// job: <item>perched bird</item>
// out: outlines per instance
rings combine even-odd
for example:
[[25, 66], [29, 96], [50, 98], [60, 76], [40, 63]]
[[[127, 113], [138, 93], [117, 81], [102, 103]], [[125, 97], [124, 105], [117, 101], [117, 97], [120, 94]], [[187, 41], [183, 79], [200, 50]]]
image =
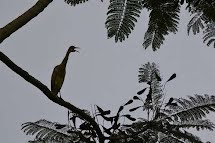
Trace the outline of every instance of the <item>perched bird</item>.
[[[79, 52], [76, 49], [79, 47], [71, 46], [70, 46], [62, 62], [54, 68], [51, 79], [51, 90], [54, 95], [56, 95], [61, 92], [60, 91], [63, 84], [66, 72], [66, 67], [69, 56], [70, 53], [73, 52]], [[61, 94], [60, 94], [60, 98], [61, 98]]]

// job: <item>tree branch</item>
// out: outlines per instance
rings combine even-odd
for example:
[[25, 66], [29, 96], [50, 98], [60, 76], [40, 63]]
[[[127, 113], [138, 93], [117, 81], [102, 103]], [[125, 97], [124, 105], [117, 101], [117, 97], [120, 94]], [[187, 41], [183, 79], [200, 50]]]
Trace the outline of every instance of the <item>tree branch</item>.
[[38, 80], [32, 76], [27, 72], [18, 66], [12, 61], [3, 53], [0, 50], [0, 60], [5, 64], [13, 71], [19, 75], [23, 78], [28, 82], [36, 87], [40, 90], [52, 101], [66, 108], [79, 115], [91, 124], [94, 128], [98, 136], [99, 140], [100, 143], [104, 143], [105, 138], [99, 126], [95, 121], [95, 120], [85, 113], [80, 109], [76, 107], [68, 102], [65, 101], [61, 98], [60, 98], [53, 94], [52, 93], [48, 88], [47, 86], [46, 86]]
[[24, 13], [12, 21], [2, 28], [0, 28], [0, 43], [1, 43], [12, 34], [26, 24], [32, 19], [35, 17], [45, 9], [53, 0], [38, 0], [38, 2], [32, 7]]

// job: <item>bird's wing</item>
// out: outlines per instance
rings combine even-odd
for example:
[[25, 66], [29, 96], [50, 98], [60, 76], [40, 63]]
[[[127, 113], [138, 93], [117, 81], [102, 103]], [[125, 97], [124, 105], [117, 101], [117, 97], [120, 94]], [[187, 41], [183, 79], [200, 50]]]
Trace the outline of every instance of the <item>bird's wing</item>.
[[51, 90], [53, 91], [55, 89], [56, 85], [55, 83], [57, 75], [58, 71], [57, 73], [57, 67], [59, 66], [56, 66], [53, 71], [51, 78]]
[[56, 94], [59, 92], [63, 84], [65, 76], [65, 69], [63, 68], [59, 65], [55, 67], [52, 75], [51, 86], [51, 90]]

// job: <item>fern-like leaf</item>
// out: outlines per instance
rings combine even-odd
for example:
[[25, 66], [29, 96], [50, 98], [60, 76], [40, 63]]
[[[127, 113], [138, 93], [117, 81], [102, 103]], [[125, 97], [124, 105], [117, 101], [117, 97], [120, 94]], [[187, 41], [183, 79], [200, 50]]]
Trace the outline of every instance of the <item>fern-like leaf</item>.
[[74, 143], [79, 141], [79, 138], [77, 134], [73, 133], [69, 133], [67, 132], [73, 130], [72, 128], [67, 125], [61, 125], [55, 122], [51, 122], [43, 119], [40, 120], [35, 122], [29, 122], [22, 124], [22, 130], [28, 135], [36, 135], [36, 137], [35, 138], [39, 140], [44, 140], [48, 142], [63, 142], [65, 143], [74, 142]]
[[28, 143], [59, 143], [61, 142], [55, 141], [53, 141], [41, 139], [34, 139], [36, 140], [28, 141]]
[[172, 111], [169, 116], [174, 117], [174, 118], [177, 122], [179, 119], [183, 122], [183, 121], [192, 120], [197, 120], [201, 119], [207, 115], [210, 111], [215, 112], [215, 96], [203, 95], [205, 96], [199, 95], [195, 95], [195, 97], [189, 96], [189, 100], [183, 98], [177, 99], [174, 100], [177, 101], [178, 106], [170, 106], [170, 107]]
[[109, 9], [107, 13], [108, 16], [105, 24], [106, 24], [107, 31], [108, 35], [108, 38], [113, 38], [111, 37], [115, 36], [115, 42], [117, 42], [119, 40], [121, 43], [127, 37], [128, 37], [131, 32], [134, 28], [135, 26], [135, 22], [137, 22], [137, 19], [135, 18], [139, 17], [140, 13], [141, 13], [140, 11], [142, 8], [140, 1], [141, 0], [111, 0], [108, 9]]
[[188, 34], [189, 35], [191, 28], [192, 30], [194, 35], [195, 35], [200, 32], [200, 29], [204, 29], [205, 25], [204, 27], [204, 23], [205, 19], [204, 16], [202, 12], [199, 12], [195, 13], [195, 14], [189, 22], [187, 26], [187, 30]]
[[86, 2], [87, 1], [89, 0], [64, 0], [66, 3], [72, 6], [76, 6], [77, 4], [81, 4]]
[[138, 74], [139, 79], [139, 83], [145, 82], [146, 83], [151, 82], [156, 80], [157, 81], [158, 81], [156, 77], [156, 73], [160, 78], [160, 72], [157, 65], [155, 63], [151, 63], [149, 62], [147, 63], [141, 66], [143, 67], [139, 68], [139, 76]]
[[[154, 133], [157, 134], [158, 138], [159, 141], [165, 143], [163, 142], [168, 143], [169, 140], [169, 142], [170, 143], [203, 143], [198, 137], [192, 134], [187, 132], [187, 131], [180, 130], [176, 125], [173, 125], [166, 121], [159, 120], [157, 121], [139, 121], [135, 123], [133, 123], [132, 130], [132, 132], [138, 132], [142, 134], [143, 132], [143, 135], [145, 131], [149, 130]], [[169, 136], [169, 139], [168, 138]]]
[[173, 131], [172, 134], [173, 135], [177, 138], [179, 139], [183, 139], [186, 143], [203, 143], [200, 138], [194, 135], [193, 134], [186, 131], [182, 131], [178, 130], [179, 131]]
[[[204, 23], [206, 26], [206, 27], [203, 32], [204, 33], [203, 42], [205, 43], [207, 40], [207, 46], [210, 46], [213, 42], [214, 44], [214, 49], [215, 47], [215, 32], [214, 28], [215, 14], [215, 1], [209, 0], [191, 0], [193, 1], [188, 1], [188, 5], [187, 8], [189, 12], [193, 13], [197, 13], [196, 17], [194, 16], [191, 20], [192, 22], [192, 19], [197, 20], [196, 23], [192, 23], [194, 24], [193, 31], [194, 32], [198, 33], [199, 31], [199, 26], [200, 28], [204, 27], [201, 25], [203, 24], [202, 21], [204, 21]], [[199, 13], [200, 15], [201, 13], [201, 17], [197, 18]], [[188, 23], [188, 27], [189, 29], [189, 25]], [[201, 18], [201, 22], [200, 20]]]
[[207, 17], [207, 20], [210, 21], [215, 21], [215, 1], [211, 0], [191, 0], [187, 1], [188, 3], [187, 10], [188, 8], [189, 12], [193, 13], [196, 12], [203, 12], [201, 13], [205, 16], [203, 17]]
[[162, 86], [161, 84], [156, 77], [156, 75], [160, 77], [160, 72], [157, 65], [154, 63], [148, 63], [150, 62], [147, 63], [140, 68], [139, 69], [139, 73], [138, 78], [139, 76], [139, 81], [140, 83], [143, 82], [147, 83], [150, 82], [152, 91], [152, 95], [153, 103], [156, 105], [158, 105], [160, 102], [161, 97], [162, 99], [163, 94], [162, 90]]
[[[173, 1], [164, 0], [162, 3], [160, 1], [156, 1], [152, 3], [149, 3], [149, 2], [146, 4], [148, 9], [152, 9], [152, 10], [149, 17], [150, 17], [147, 31], [146, 32], [144, 38], [143, 46], [145, 49], [152, 45], [153, 52], [160, 48], [161, 45], [165, 39], [164, 36], [168, 35], [170, 32], [175, 33], [177, 32], [177, 28], [179, 17], [178, 12], [179, 14], [180, 7], [178, 3], [176, 3]], [[160, 4], [153, 4], [157, 2]], [[145, 3], [148, 1], [144, 1]]]
[[176, 128], [195, 128], [199, 131], [201, 129], [207, 129], [213, 131], [214, 127], [215, 127], [213, 123], [211, 121], [207, 120], [190, 120], [186, 121], [180, 122], [175, 122], [172, 124], [178, 127]]
[[204, 38], [203, 42], [206, 43], [204, 42], [208, 41], [207, 44], [207, 46], [210, 46], [213, 42], [214, 44], [214, 49], [215, 47], [215, 22], [210, 22], [212, 23], [208, 23], [206, 26], [206, 28], [203, 33], [204, 33], [204, 35], [203, 40]]
[[171, 135], [168, 135], [161, 132], [158, 133], [159, 137], [159, 143], [184, 143], [186, 142], [182, 141], [179, 139]]
[[157, 128], [157, 131], [158, 129], [160, 136], [159, 134], [159, 138], [161, 141], [159, 142], [164, 143], [203, 143], [200, 139], [200, 138], [184, 130], [183, 131], [178, 129], [174, 130], [175, 129], [170, 126], [168, 126], [170, 127], [166, 129], [162, 128]]

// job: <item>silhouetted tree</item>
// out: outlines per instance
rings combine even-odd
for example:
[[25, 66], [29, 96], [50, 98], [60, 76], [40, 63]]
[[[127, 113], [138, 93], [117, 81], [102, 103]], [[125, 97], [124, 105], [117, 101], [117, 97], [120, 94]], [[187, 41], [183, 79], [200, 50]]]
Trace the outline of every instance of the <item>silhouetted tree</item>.
[[214, 25], [215, 17], [215, 1], [211, 0], [207, 1], [207, 0], [158, 0], [160, 1], [152, 0], [111, 0], [110, 3], [109, 9], [107, 13], [108, 17], [107, 16], [106, 26], [108, 30], [108, 37], [115, 37], [115, 41], [122, 41], [126, 39], [134, 28], [138, 18], [143, 9], [147, 9], [149, 12], [149, 19], [148, 28], [145, 34], [144, 38], [143, 47], [146, 48], [151, 45], [154, 51], [158, 49], [165, 40], [165, 36], [171, 33], [175, 33], [178, 31], [179, 15], [181, 9], [181, 5], [186, 4], [186, 8], [193, 16], [189, 23], [187, 28], [189, 33], [192, 28], [193, 33], [195, 34], [200, 32], [200, 29], [203, 29], [204, 36], [203, 38], [209, 47], [209, 45], [215, 42], [215, 23]]
[[[143, 82], [148, 85], [140, 91], [131, 99], [120, 107], [115, 115], [112, 115], [110, 110], [105, 110], [96, 105], [96, 112], [92, 114], [85, 110], [76, 107], [63, 99], [53, 95], [49, 88], [34, 77], [11, 61], [4, 53], [0, 52], [0, 60], [16, 73], [43, 92], [50, 100], [70, 110], [69, 114], [72, 124], [61, 124], [45, 120], [41, 120], [34, 122], [29, 122], [22, 125], [23, 130], [28, 134], [35, 135], [35, 140], [30, 142], [40, 143], [41, 142], [51, 143], [68, 142], [77, 142], [81, 143], [98, 142], [103, 143], [107, 141], [111, 143], [126, 142], [130, 143], [145, 142], [150, 143], [161, 142], [170, 142], [181, 143], [188, 142], [203, 143], [200, 139], [187, 131], [183, 128], [209, 129], [213, 131], [214, 124], [209, 121], [204, 119], [205, 115], [211, 111], [215, 111], [215, 97], [207, 95], [197, 95], [188, 97], [188, 99], [180, 98], [178, 99], [170, 97], [167, 103], [164, 103], [166, 94], [162, 93], [166, 83], [174, 79], [177, 74], [173, 74], [164, 84], [159, 71], [155, 64], [147, 63], [140, 68], [139, 82]], [[176, 33], [178, 29], [179, 16], [181, 5], [186, 4], [186, 8], [190, 13], [194, 15], [188, 25], [188, 34], [192, 28], [193, 34], [198, 34], [202, 28], [204, 34], [203, 41], [209, 45], [215, 42], [215, 2], [212, 0], [147, 0], [111, 0], [108, 8], [106, 24], [108, 38], [114, 37], [116, 42], [125, 40], [134, 28], [140, 13], [146, 8], [149, 12], [149, 19], [148, 28], [143, 39], [143, 47], [146, 48], [151, 45], [154, 51], [158, 49], [165, 40], [165, 36], [171, 33]], [[53, 0], [39, 0], [34, 6], [5, 26], [0, 29], [0, 43], [43, 11]], [[146, 117], [135, 118], [132, 113], [141, 108], [146, 113]], [[73, 6], [87, 1], [85, 0], [65, 0], [65, 2]], [[140, 105], [129, 109], [128, 115], [121, 112], [133, 104], [132, 103], [140, 100]], [[128, 119], [128, 124], [123, 123], [123, 119]], [[101, 125], [102, 119], [107, 123]]]
[[[160, 48], [161, 44], [163, 44], [166, 35], [170, 33], [175, 33], [178, 31], [179, 15], [181, 9], [181, 5], [186, 5], [186, 8], [190, 14], [194, 15], [193, 16], [188, 24], [187, 29], [189, 35], [192, 28], [193, 34], [200, 33], [200, 30], [203, 30], [203, 42], [207, 42], [208, 46], [214, 43], [214, 48], [215, 46], [215, 7], [215, 1], [213, 0], [158, 0], [111, 0], [108, 8], [106, 24], [108, 38], [115, 37], [116, 42], [120, 41], [121, 42], [127, 38], [134, 28], [138, 17], [140, 17], [141, 12], [145, 9], [149, 12], [149, 17], [148, 28], [144, 35], [143, 42], [143, 47], [147, 49], [150, 45], [154, 51]], [[31, 8], [19, 17], [0, 29], [0, 43], [3, 41], [13, 33], [35, 17], [47, 7], [53, 0], [38, 0], [38, 2]], [[73, 6], [87, 2], [87, 0], [63, 0], [67, 3]]]
[[[213, 131], [215, 125], [209, 120], [204, 118], [210, 111], [215, 112], [215, 96], [203, 95], [188, 96], [188, 99], [182, 98], [170, 98], [168, 103], [164, 103], [166, 95], [164, 93], [165, 85], [176, 77], [174, 73], [167, 81], [163, 82], [157, 65], [153, 63], [147, 63], [141, 67], [139, 71], [139, 82], [147, 83], [146, 84], [145, 90], [138, 95], [129, 100], [124, 104], [121, 105], [115, 115], [111, 115], [111, 110], [104, 110], [96, 105], [96, 112], [90, 115], [90, 112], [85, 110], [83, 112], [95, 119], [103, 132], [106, 140], [110, 143], [158, 143], [203, 143], [200, 138], [189, 132], [187, 129], [192, 128], [196, 128], [197, 130], [206, 129]], [[62, 142], [67, 143], [75, 142], [80, 143], [95, 143], [98, 141], [96, 132], [92, 125], [83, 118], [76, 114], [72, 113], [70, 119], [73, 124], [60, 124], [55, 122], [51, 122], [43, 119], [35, 122], [28, 122], [23, 124], [22, 128], [26, 134], [36, 135], [35, 140], [30, 142], [40, 143], [41, 141], [49, 143], [55, 142], [60, 143]], [[141, 112], [145, 112], [147, 114], [138, 114], [137, 118], [131, 114], [141, 108]], [[125, 108], [129, 108], [128, 113], [122, 112]], [[130, 106], [136, 101], [135, 105], [139, 104], [138, 106], [132, 107]], [[125, 119], [127, 120], [125, 124]]]

